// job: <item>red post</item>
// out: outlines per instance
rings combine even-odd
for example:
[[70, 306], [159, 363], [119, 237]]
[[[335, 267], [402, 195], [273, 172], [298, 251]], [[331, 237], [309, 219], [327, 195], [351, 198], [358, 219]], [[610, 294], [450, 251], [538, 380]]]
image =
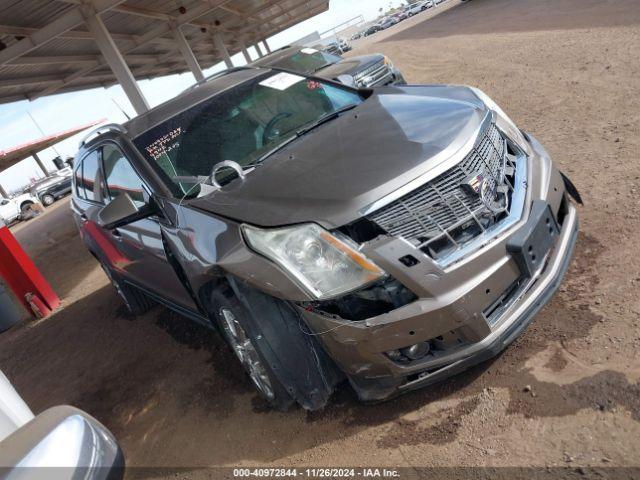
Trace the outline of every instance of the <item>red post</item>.
[[23, 304], [27, 310], [38, 316], [47, 316], [60, 305], [60, 300], [49, 284], [23, 249], [8, 228], [0, 224], [0, 275], [8, 286]]

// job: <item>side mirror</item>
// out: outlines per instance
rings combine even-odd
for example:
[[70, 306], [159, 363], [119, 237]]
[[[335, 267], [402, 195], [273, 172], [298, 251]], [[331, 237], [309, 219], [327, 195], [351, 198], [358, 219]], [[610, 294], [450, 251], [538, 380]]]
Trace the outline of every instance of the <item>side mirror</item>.
[[130, 196], [130, 194], [122, 193], [111, 202], [100, 210], [98, 214], [99, 223], [105, 228], [111, 230], [115, 229], [134, 222], [141, 219], [149, 217], [155, 213], [155, 209], [150, 205], [150, 201], [142, 206], [137, 205]]
[[113, 435], [99, 422], [88, 414], [69, 406], [60, 406], [48, 409], [5, 438], [0, 443], [0, 469], [3, 473], [3, 477], [19, 480], [33, 478], [38, 473], [49, 471], [50, 478], [69, 479], [80, 478], [90, 480], [122, 479], [124, 472], [124, 457]]
[[341, 83], [347, 86], [354, 87], [352, 88], [357, 88], [357, 85], [354, 77], [350, 75], [346, 74], [342, 74], [337, 77], [336, 80]]

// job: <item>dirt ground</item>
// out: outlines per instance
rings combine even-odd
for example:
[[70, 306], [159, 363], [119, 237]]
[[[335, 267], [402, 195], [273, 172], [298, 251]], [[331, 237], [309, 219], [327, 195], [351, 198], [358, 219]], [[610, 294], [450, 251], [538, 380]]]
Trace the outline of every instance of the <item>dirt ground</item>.
[[630, 0], [473, 0], [434, 16], [426, 13], [357, 43], [355, 54], [378, 51], [389, 55], [410, 82], [477, 85], [495, 99], [522, 128], [534, 134], [581, 190], [586, 205], [581, 210], [581, 234], [571, 269], [561, 289], [523, 336], [500, 356], [442, 384], [378, 405], [360, 405], [348, 387], [342, 387], [326, 410], [312, 414], [297, 408], [287, 413], [268, 411], [253, 392], [248, 380], [237, 370], [234, 358], [215, 335], [160, 307], [137, 319], [129, 318], [95, 262], [81, 247], [65, 200], [34, 221], [15, 228], [16, 234], [63, 298], [64, 307], [48, 320], [16, 328], [0, 336], [0, 366], [36, 413], [56, 404], [72, 404], [92, 413], [115, 433], [131, 466], [185, 466], [197, 472], [199, 467], [219, 465], [336, 466], [569, 466], [584, 474], [580, 467], [640, 466], [640, 259], [638, 243], [640, 200], [640, 1]]

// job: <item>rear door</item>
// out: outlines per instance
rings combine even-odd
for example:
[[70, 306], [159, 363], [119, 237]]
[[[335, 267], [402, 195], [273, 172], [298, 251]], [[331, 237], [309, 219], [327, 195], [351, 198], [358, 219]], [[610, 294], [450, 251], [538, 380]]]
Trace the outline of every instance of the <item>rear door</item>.
[[[166, 220], [153, 216], [110, 231], [102, 230], [106, 237], [110, 237], [120, 254], [119, 268], [130, 281], [181, 307], [197, 312], [197, 308], [192, 298], [176, 274], [174, 269], [168, 261], [163, 243], [160, 223]], [[124, 194], [128, 194], [137, 205], [143, 205], [145, 192], [151, 193], [118, 145], [110, 142], [103, 145], [101, 149], [102, 169], [104, 173], [105, 191], [105, 204]]]

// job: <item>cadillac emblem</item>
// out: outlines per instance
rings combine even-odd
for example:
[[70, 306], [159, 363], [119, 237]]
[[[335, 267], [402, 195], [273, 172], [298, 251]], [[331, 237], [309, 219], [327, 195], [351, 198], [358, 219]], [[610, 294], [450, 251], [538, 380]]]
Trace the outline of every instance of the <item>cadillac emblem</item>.
[[481, 174], [473, 174], [465, 179], [462, 183], [462, 187], [466, 189], [468, 193], [473, 194], [480, 196], [484, 182], [484, 176]]

